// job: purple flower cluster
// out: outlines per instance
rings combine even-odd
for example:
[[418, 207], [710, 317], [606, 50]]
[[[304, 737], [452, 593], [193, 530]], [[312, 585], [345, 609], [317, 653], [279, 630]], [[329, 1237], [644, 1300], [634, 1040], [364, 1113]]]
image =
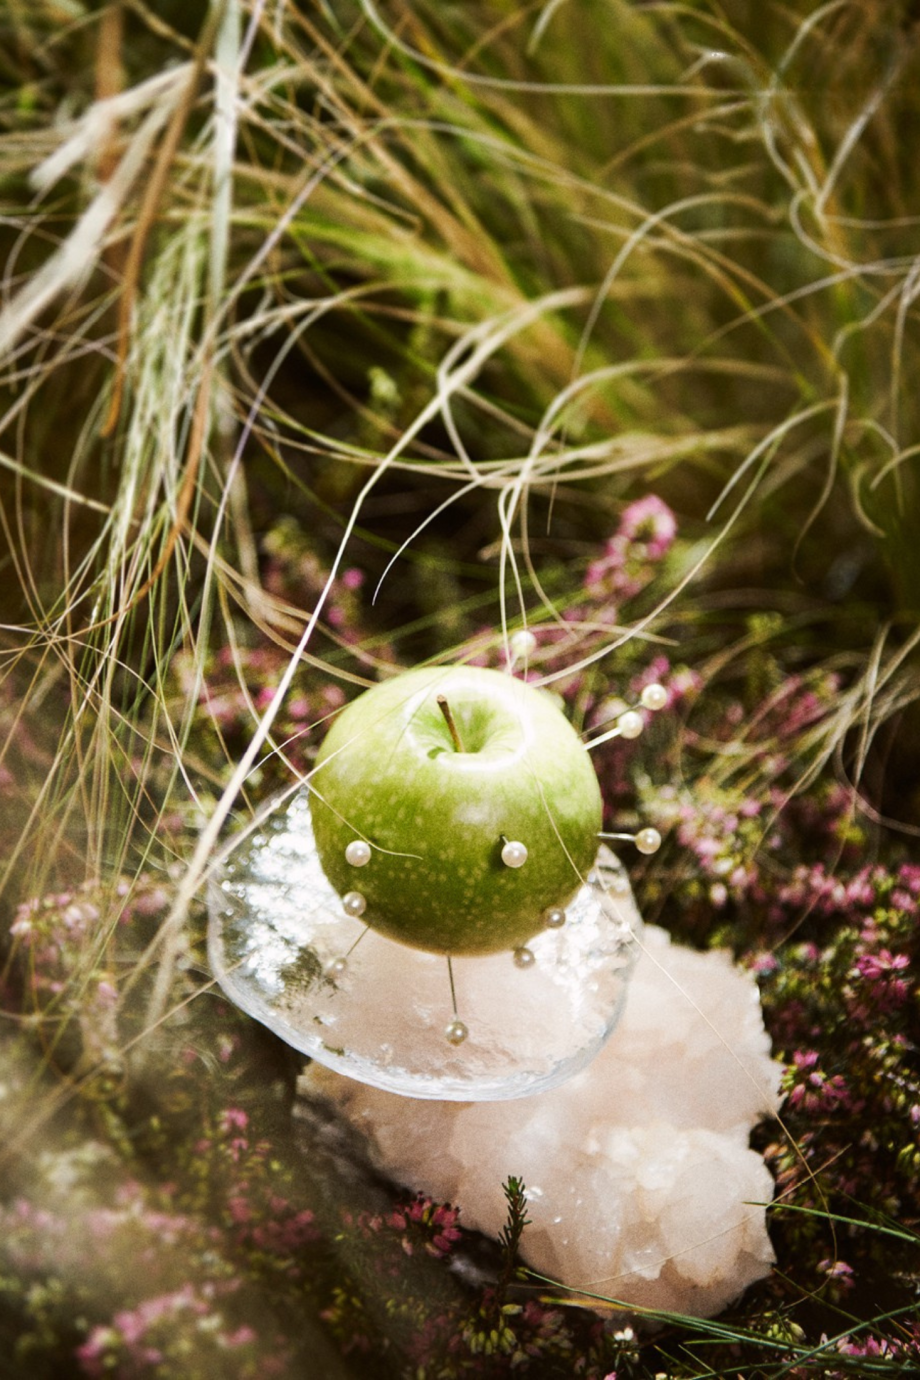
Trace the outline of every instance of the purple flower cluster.
[[772, 915], [785, 913], [787, 925], [805, 924], [814, 935], [756, 955], [751, 962], [760, 977], [767, 1023], [786, 1066], [784, 1123], [790, 1137], [767, 1148], [776, 1172], [778, 1199], [813, 1210], [807, 1217], [778, 1218], [779, 1246], [795, 1253], [802, 1271], [812, 1271], [828, 1297], [836, 1297], [858, 1280], [861, 1272], [876, 1256], [890, 1268], [898, 1244], [874, 1233], [869, 1219], [861, 1233], [851, 1228], [847, 1263], [838, 1261], [826, 1210], [838, 1210], [851, 1219], [858, 1212], [898, 1218], [920, 1198], [920, 1065], [918, 1061], [918, 966], [920, 939], [917, 922], [920, 869], [910, 862], [888, 869], [877, 863], [831, 875], [824, 866], [801, 865], [787, 884], [777, 886]]
[[787, 1105], [791, 1110], [799, 1110], [809, 1115], [822, 1116], [841, 1109], [848, 1111], [862, 1110], [853, 1101], [846, 1079], [839, 1074], [829, 1076], [819, 1068], [820, 1056], [816, 1050], [802, 1051], [797, 1050], [793, 1052], [791, 1068], [787, 1070], [786, 1085], [788, 1094]]
[[309, 1253], [319, 1239], [312, 1212], [290, 1201], [278, 1186], [279, 1171], [265, 1139], [250, 1143], [248, 1113], [231, 1104], [211, 1119], [206, 1136], [177, 1150], [186, 1172], [154, 1188], [118, 1176], [115, 1161], [101, 1144], [94, 1155], [43, 1156], [41, 1191], [45, 1204], [23, 1194], [0, 1210], [0, 1271], [19, 1279], [26, 1300], [35, 1289], [49, 1290], [87, 1318], [86, 1334], [75, 1350], [81, 1374], [92, 1377], [113, 1375], [128, 1380], [180, 1371], [192, 1380], [209, 1380], [215, 1373], [243, 1380], [288, 1373], [292, 1342], [280, 1334], [251, 1283], [261, 1277], [301, 1294], [310, 1277]]
[[696, 882], [706, 886], [707, 901], [718, 910], [729, 901], [745, 901], [760, 884], [760, 870], [764, 856], [781, 852], [783, 838], [775, 828], [765, 831], [764, 820], [776, 802], [777, 793], [769, 792], [766, 799], [749, 796], [739, 799], [737, 792], [706, 781], [691, 789], [669, 785], [641, 790], [640, 796], [645, 812], [661, 833], [672, 835], [675, 842], [692, 856]]
[[589, 564], [585, 577], [585, 592], [592, 601], [616, 608], [637, 596], [649, 583], [653, 570], [669, 552], [677, 534], [677, 524], [674, 512], [656, 495], [650, 494], [626, 506], [621, 516], [617, 530], [608, 540], [600, 557]]
[[122, 878], [106, 888], [100, 881], [89, 881], [75, 888], [28, 900], [17, 907], [9, 932], [24, 988], [21, 1000], [63, 1026], [68, 1023], [78, 1030], [86, 1066], [118, 1065], [120, 1058], [118, 967], [117, 949], [126, 930], [158, 920], [168, 903], [169, 894], [165, 886], [151, 874], [142, 874], [132, 882]]
[[262, 586], [265, 593], [275, 597], [281, 606], [293, 603], [312, 608], [319, 599], [323, 599], [322, 619], [334, 638], [353, 645], [360, 640], [360, 593], [365, 583], [364, 571], [350, 566], [330, 581], [327, 569], [304, 532], [292, 518], [284, 517], [274, 523], [263, 539]]
[[[446, 1205], [435, 1203], [429, 1198], [419, 1194], [409, 1205], [395, 1209], [386, 1220], [388, 1226], [402, 1233], [401, 1244], [403, 1251], [410, 1256], [416, 1248], [409, 1232], [412, 1228], [424, 1228], [431, 1234], [423, 1238], [423, 1249], [435, 1258], [443, 1258], [449, 1255], [462, 1236], [459, 1226], [459, 1209]], [[416, 1229], [412, 1235], [421, 1235]]]
[[[77, 1350], [76, 1355], [84, 1374], [94, 1380], [115, 1374], [121, 1380], [131, 1380], [148, 1375], [170, 1359], [170, 1340], [191, 1324], [199, 1332], [207, 1331], [211, 1346], [218, 1356], [252, 1346], [258, 1339], [253, 1328], [245, 1324], [233, 1328], [225, 1325], [215, 1305], [221, 1291], [213, 1284], [199, 1288], [186, 1284], [170, 1292], [143, 1300], [136, 1308], [115, 1312], [110, 1324], [94, 1328], [87, 1339]], [[258, 1373], [268, 1375], [273, 1373], [269, 1364]]]
[[[606, 543], [601, 556], [587, 565], [578, 594], [567, 602], [555, 621], [532, 627], [538, 644], [528, 658], [528, 666], [515, 665], [515, 672], [535, 681], [553, 675], [552, 688], [567, 699], [587, 721], [596, 716], [603, 701], [610, 698], [606, 678], [584, 671], [568, 672], [573, 662], [585, 660], [610, 641], [624, 607], [651, 587], [661, 572], [661, 567], [676, 538], [677, 524], [672, 510], [657, 496], [652, 493], [628, 505], [621, 513], [616, 529]], [[467, 658], [472, 664], [505, 667], [504, 651], [496, 642], [494, 628], [488, 626], [474, 641], [475, 653]], [[674, 677], [672, 693], [676, 696], [689, 691], [683, 671]], [[621, 653], [621, 665], [632, 666], [639, 651], [632, 646]], [[662, 677], [643, 670], [639, 675], [639, 685]], [[663, 659], [658, 664], [659, 672], [670, 669]]]
[[[190, 654], [180, 653], [173, 660], [173, 671], [180, 693], [195, 696], [199, 711], [196, 727], [204, 749], [223, 767], [229, 754], [239, 753], [247, 744], [258, 721], [271, 704], [288, 664], [288, 654], [274, 645], [241, 648], [222, 648], [209, 659], [201, 676]], [[339, 684], [330, 680], [313, 681], [303, 676], [286, 698], [273, 725], [273, 738], [283, 756], [298, 769], [303, 770], [322, 736], [327, 719], [345, 704], [346, 695]], [[282, 770], [282, 759], [267, 757], [264, 771], [271, 762], [278, 773]]]

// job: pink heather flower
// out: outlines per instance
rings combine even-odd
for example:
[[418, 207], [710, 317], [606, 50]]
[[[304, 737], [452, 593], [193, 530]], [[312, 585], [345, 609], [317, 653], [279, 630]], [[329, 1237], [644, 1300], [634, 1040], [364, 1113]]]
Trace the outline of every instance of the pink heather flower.
[[618, 534], [630, 542], [641, 541], [645, 546], [650, 559], [659, 559], [664, 556], [672, 544], [677, 532], [677, 523], [674, 513], [657, 495], [651, 494], [628, 505], [621, 516]]
[[652, 577], [651, 563], [660, 560], [669, 548], [676, 532], [676, 522], [669, 508], [653, 494], [632, 504], [624, 510], [617, 529], [607, 542], [602, 556], [588, 564], [585, 577], [585, 588], [592, 599], [605, 601], [606, 608], [593, 610], [592, 618], [615, 616], [616, 605], [633, 597], [642, 590]]
[[676, 700], [696, 694], [702, 689], [703, 681], [702, 676], [697, 672], [688, 668], [680, 668], [673, 673], [670, 679], [668, 687], [669, 691]]
[[157, 914], [166, 908], [169, 902], [169, 893], [165, 887], [157, 885], [139, 892], [132, 902], [132, 908], [137, 915], [152, 916]]
[[109, 1327], [96, 1326], [87, 1339], [76, 1351], [76, 1357], [84, 1373], [94, 1378], [103, 1376], [105, 1372], [104, 1353], [118, 1343], [118, 1335]]
[[847, 900], [852, 906], [871, 906], [875, 901], [875, 891], [871, 881], [869, 869], [863, 869], [847, 884], [846, 891]]
[[10, 928], [10, 934], [24, 941], [31, 940], [33, 929], [32, 916], [37, 908], [37, 903], [31, 902], [18, 907], [15, 918]]
[[118, 997], [117, 991], [111, 982], [102, 979], [98, 984], [96, 990], [96, 996], [98, 1005], [104, 1009], [111, 1009], [117, 1003]]
[[341, 582], [345, 588], [351, 591], [356, 591], [362, 587], [365, 581], [365, 575], [363, 571], [357, 568], [352, 567], [344, 571], [341, 578]]
[[910, 891], [914, 896], [920, 896], [920, 865], [907, 863], [901, 866], [899, 870], [898, 877], [900, 883]]
[[602, 585], [606, 576], [611, 568], [611, 559], [599, 558], [589, 563], [585, 576], [585, 584], [588, 589], [595, 589]]
[[98, 908], [90, 902], [74, 902], [65, 908], [62, 915], [62, 919], [66, 928], [70, 930], [76, 929], [81, 930], [88, 921], [98, 920], [99, 916]]
[[235, 1332], [221, 1334], [220, 1339], [221, 1344], [227, 1348], [234, 1348], [246, 1345], [256, 1340], [256, 1334], [253, 1328], [242, 1324]]
[[118, 1311], [113, 1318], [111, 1326], [94, 1328], [85, 1342], [76, 1351], [77, 1359], [86, 1374], [96, 1378], [112, 1372], [110, 1354], [127, 1347], [131, 1364], [130, 1374], [135, 1374], [138, 1368], [159, 1365], [164, 1358], [160, 1349], [144, 1344], [146, 1333], [162, 1319], [168, 1319], [181, 1311], [188, 1311], [198, 1318], [208, 1313], [210, 1304], [196, 1294], [193, 1286], [187, 1285], [174, 1292], [145, 1300], [134, 1309]]
[[119, 1207], [140, 1209], [143, 1205], [144, 1199], [143, 1190], [139, 1181], [131, 1178], [118, 1185], [116, 1189], [115, 1199]]
[[323, 688], [322, 695], [322, 699], [325, 705], [328, 709], [333, 710], [340, 708], [344, 705], [346, 698], [344, 691], [340, 685], [336, 684], [328, 684]]
[[232, 1221], [237, 1224], [241, 1224], [250, 1220], [253, 1214], [250, 1205], [243, 1196], [236, 1196], [229, 1199], [227, 1205], [230, 1216]]
[[641, 694], [641, 690], [648, 684], [665, 682], [671, 670], [670, 663], [667, 657], [663, 655], [657, 655], [644, 668], [630, 683], [630, 691], [632, 696], [636, 698]]
[[458, 1225], [459, 1210], [445, 1205], [439, 1205], [434, 1210], [431, 1218], [432, 1224], [440, 1229], [433, 1239], [433, 1246], [440, 1252], [447, 1254], [461, 1237], [461, 1231]]
[[795, 1051], [793, 1055], [792, 1071], [798, 1075], [788, 1097], [788, 1106], [813, 1114], [826, 1114], [838, 1108], [851, 1105], [852, 1100], [844, 1078], [840, 1075], [828, 1076], [817, 1068], [819, 1056], [816, 1051]]
[[887, 1340], [878, 1340], [870, 1336], [856, 1341], [841, 1339], [837, 1344], [837, 1349], [841, 1354], [853, 1357], [882, 1357], [894, 1355], [892, 1347]]
[[248, 1126], [249, 1122], [247, 1113], [241, 1109], [236, 1107], [229, 1107], [222, 1112], [221, 1121], [221, 1128], [225, 1131], [229, 1131], [233, 1129], [246, 1130]]
[[893, 955], [888, 949], [884, 948], [875, 954], [862, 954], [856, 960], [856, 969], [862, 977], [872, 980], [883, 979], [892, 973], [905, 969], [909, 966], [909, 958], [905, 954]]
[[251, 1240], [260, 1249], [270, 1251], [283, 1256], [290, 1256], [305, 1246], [319, 1239], [320, 1235], [313, 1214], [308, 1208], [284, 1220], [278, 1221], [266, 1221], [252, 1229]]
[[[896, 976], [909, 967], [910, 960], [906, 954], [893, 955], [886, 947], [875, 953], [862, 953], [857, 956], [851, 976], [862, 980], [865, 986], [858, 989], [878, 1015], [890, 1012], [903, 1005], [910, 998], [911, 984], [907, 976]], [[869, 1012], [861, 1003], [857, 1010], [862, 1019], [868, 1018]]]

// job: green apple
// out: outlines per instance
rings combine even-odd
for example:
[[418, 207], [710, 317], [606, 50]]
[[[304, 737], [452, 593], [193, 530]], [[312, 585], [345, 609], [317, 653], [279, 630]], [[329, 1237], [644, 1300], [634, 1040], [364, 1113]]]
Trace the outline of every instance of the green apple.
[[320, 862], [348, 911], [388, 937], [422, 949], [451, 954], [481, 954], [521, 946], [548, 923], [560, 924], [560, 912], [582, 884], [596, 854], [602, 811], [600, 791], [589, 754], [551, 695], [507, 673], [463, 666], [419, 669], [396, 676], [363, 693], [341, 713], [323, 743], [311, 781], [311, 812]]

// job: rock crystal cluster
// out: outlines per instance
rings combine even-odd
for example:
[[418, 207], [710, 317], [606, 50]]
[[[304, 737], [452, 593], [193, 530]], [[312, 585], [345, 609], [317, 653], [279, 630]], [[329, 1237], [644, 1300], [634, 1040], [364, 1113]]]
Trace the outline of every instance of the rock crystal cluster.
[[502, 1186], [511, 1174], [524, 1180], [529, 1206], [521, 1256], [531, 1268], [568, 1286], [633, 1306], [711, 1317], [769, 1270], [774, 1259], [764, 1220], [774, 1185], [762, 1158], [748, 1144], [751, 1127], [778, 1111], [780, 1068], [771, 1058], [755, 983], [722, 952], [701, 954], [670, 943], [664, 930], [646, 926], [623, 1017], [609, 1042], [586, 1069], [554, 1090], [510, 1101], [469, 1103], [412, 1100], [371, 1088], [313, 1065], [302, 1079], [305, 1094], [332, 1099], [347, 1119], [366, 1133], [379, 1166], [392, 1180], [461, 1208], [464, 1225], [497, 1236], [508, 1209]]

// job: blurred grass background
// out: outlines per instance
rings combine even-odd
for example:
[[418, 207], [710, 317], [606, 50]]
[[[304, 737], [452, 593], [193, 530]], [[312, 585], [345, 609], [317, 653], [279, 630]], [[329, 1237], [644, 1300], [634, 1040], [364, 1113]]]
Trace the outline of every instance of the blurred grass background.
[[[918, 19], [914, 0], [775, 4], [480, 0], [463, 3], [277, 0], [0, 0], [0, 811], [0, 905], [92, 886], [101, 912], [48, 1010], [26, 1012], [10, 987], [10, 1030], [41, 1028], [28, 1087], [55, 1112], [94, 1065], [91, 1052], [61, 1053], [72, 1015], [103, 971], [125, 964], [120, 1026], [104, 1056], [128, 1079], [177, 998], [172, 978], [189, 956], [188, 920], [221, 827], [308, 764], [325, 716], [382, 667], [475, 654], [496, 657], [507, 630], [526, 622], [547, 634], [540, 668], [566, 688], [582, 662], [592, 668], [579, 705], [596, 704], [652, 656], [644, 637], [659, 635], [713, 697], [738, 695], [750, 717], [730, 741], [698, 711], [666, 759], [681, 784], [718, 783], [762, 796], [777, 778], [755, 711], [791, 676], [839, 676], [820, 711], [788, 745], [787, 795], [824, 776], [844, 784], [866, 856], [900, 856], [917, 838], [918, 446]], [[620, 628], [596, 616], [578, 621], [586, 570], [630, 501], [652, 491], [676, 512], [682, 542]], [[126, 957], [115, 958], [120, 896], [153, 874], [175, 885], [168, 913]], [[697, 864], [674, 851], [643, 893], [655, 914]], [[31, 1154], [30, 1133], [16, 1137], [14, 1162]], [[308, 706], [293, 722], [286, 707], [299, 694]]]

